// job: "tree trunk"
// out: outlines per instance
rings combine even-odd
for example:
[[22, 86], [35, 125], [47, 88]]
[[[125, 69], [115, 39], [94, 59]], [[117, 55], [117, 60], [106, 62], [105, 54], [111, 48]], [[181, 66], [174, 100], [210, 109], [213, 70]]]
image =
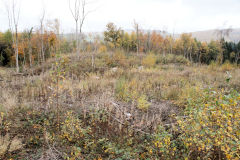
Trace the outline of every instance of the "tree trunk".
[[16, 44], [15, 49], [16, 47], [15, 51], [16, 61], [16, 70], [18, 74], [19, 72], [19, 68], [18, 55], [18, 32], [16, 24], [15, 26], [16, 34], [15, 32], [16, 40]]
[[45, 57], [44, 48], [43, 35], [43, 25], [41, 22], [41, 50], [42, 62], [45, 62]]
[[185, 47], [184, 50], [184, 57], [187, 58], [187, 55]]
[[79, 56], [79, 47], [78, 34], [78, 22], [76, 20], [76, 34], [75, 32], [76, 36], [75, 34], [76, 38], [76, 55]]
[[235, 62], [237, 65], [240, 58], [240, 53], [238, 53], [240, 52], [236, 53]]
[[30, 67], [32, 67], [32, 51], [31, 40], [28, 40], [29, 50], [29, 59]]

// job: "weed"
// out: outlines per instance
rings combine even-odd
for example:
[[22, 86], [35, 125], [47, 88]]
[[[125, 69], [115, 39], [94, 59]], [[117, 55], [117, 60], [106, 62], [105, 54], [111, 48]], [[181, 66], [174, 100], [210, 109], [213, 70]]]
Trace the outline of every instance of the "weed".
[[137, 108], [143, 110], [144, 111], [148, 110], [148, 109], [150, 106], [150, 104], [147, 100], [146, 96], [144, 95], [140, 96], [137, 100]]

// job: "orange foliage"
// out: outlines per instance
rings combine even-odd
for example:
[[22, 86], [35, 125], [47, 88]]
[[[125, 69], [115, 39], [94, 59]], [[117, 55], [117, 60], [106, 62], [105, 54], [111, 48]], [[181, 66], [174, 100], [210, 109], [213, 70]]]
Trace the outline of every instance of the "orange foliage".
[[48, 38], [48, 41], [51, 47], [54, 47], [56, 44], [57, 39], [56, 34], [55, 34], [52, 32], [50, 32], [50, 34]]

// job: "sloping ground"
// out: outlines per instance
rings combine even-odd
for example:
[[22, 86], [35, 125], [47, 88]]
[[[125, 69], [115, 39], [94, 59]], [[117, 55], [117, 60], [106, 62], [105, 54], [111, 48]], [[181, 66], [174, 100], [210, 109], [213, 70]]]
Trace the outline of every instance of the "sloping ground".
[[[212, 40], [219, 40], [220, 38], [220, 36], [218, 31], [217, 29], [215, 30], [209, 30], [193, 32], [189, 32], [192, 34], [192, 38], [193, 37], [200, 41], [210, 42]], [[240, 29], [232, 29], [227, 37], [227, 35], [224, 36], [224, 37], [226, 41], [231, 41], [236, 42], [236, 43], [240, 41]], [[178, 34], [177, 33], [176, 38], [179, 38], [180, 36], [180, 34]]]

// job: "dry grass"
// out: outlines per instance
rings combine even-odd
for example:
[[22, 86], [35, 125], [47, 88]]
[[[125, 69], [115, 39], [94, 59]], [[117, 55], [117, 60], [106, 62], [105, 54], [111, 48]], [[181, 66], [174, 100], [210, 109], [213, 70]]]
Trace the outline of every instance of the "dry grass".
[[0, 92], [1, 96], [0, 99], [1, 103], [0, 107], [1, 106], [0, 110], [6, 112], [12, 109], [17, 106], [17, 99], [16, 95], [11, 93], [8, 89], [3, 89], [2, 87], [2, 90]]
[[[66, 63], [59, 73], [64, 75], [56, 84], [56, 74], [54, 74], [54, 59], [50, 60], [44, 66], [44, 73], [41, 66], [34, 68], [36, 75], [27, 74], [16, 76], [11, 69], [0, 68], [0, 85], [0, 94], [1, 108], [0, 112], [9, 112], [20, 106], [21, 111], [28, 107], [35, 112], [43, 114], [53, 111], [55, 114], [57, 106], [60, 108], [60, 120], [64, 120], [66, 111], [73, 111], [77, 114], [81, 115], [84, 123], [89, 124], [94, 118], [94, 113], [100, 110], [104, 110], [107, 114], [107, 123], [101, 124], [103, 130], [101, 134], [112, 135], [116, 134], [121, 135], [126, 135], [130, 129], [137, 133], [152, 134], [159, 124], [170, 126], [175, 123], [172, 115], [179, 115], [184, 107], [187, 99], [198, 91], [199, 88], [234, 88], [240, 91], [240, 69], [235, 66], [229, 67], [229, 64], [221, 67], [213, 66], [205, 66], [173, 64], [157, 64], [151, 60], [147, 68], [141, 66], [141, 60], [136, 60], [118, 53], [116, 56], [108, 55], [107, 59], [111, 65], [105, 64], [106, 55], [96, 57], [96, 67], [92, 69], [91, 62], [91, 57], [87, 55], [82, 56], [79, 61], [76, 61], [74, 55], [64, 56], [63, 59], [67, 59]], [[125, 80], [126, 93], [123, 93], [128, 100], [126, 101], [119, 99], [116, 90], [117, 83], [124, 78]], [[14, 140], [10, 148], [10, 152], [20, 149], [24, 146], [19, 138]], [[59, 155], [56, 150], [52, 151], [49, 147], [44, 151], [45, 157], [58, 157]], [[1, 153], [5, 152], [9, 137], [5, 136], [1, 138]], [[230, 82], [226, 83], [226, 70], [232, 75]], [[34, 116], [31, 123], [37, 123], [34, 129], [38, 126], [40, 122], [35, 122]], [[26, 133], [31, 137], [31, 131], [27, 130]], [[13, 130], [19, 132], [22, 128]], [[21, 120], [17, 119], [18, 123], [21, 124]], [[40, 143], [37, 139], [35, 143]], [[114, 64], [119, 61], [118, 65]], [[53, 120], [54, 124], [58, 123]], [[43, 136], [38, 133], [38, 136]]]
[[7, 151], [9, 145], [10, 147], [8, 151], [9, 152], [11, 153], [12, 152], [22, 149], [24, 146], [22, 142], [22, 140], [17, 137], [14, 137], [11, 141], [10, 138], [9, 134], [8, 134], [4, 136], [0, 136], [0, 156], [3, 156]]

